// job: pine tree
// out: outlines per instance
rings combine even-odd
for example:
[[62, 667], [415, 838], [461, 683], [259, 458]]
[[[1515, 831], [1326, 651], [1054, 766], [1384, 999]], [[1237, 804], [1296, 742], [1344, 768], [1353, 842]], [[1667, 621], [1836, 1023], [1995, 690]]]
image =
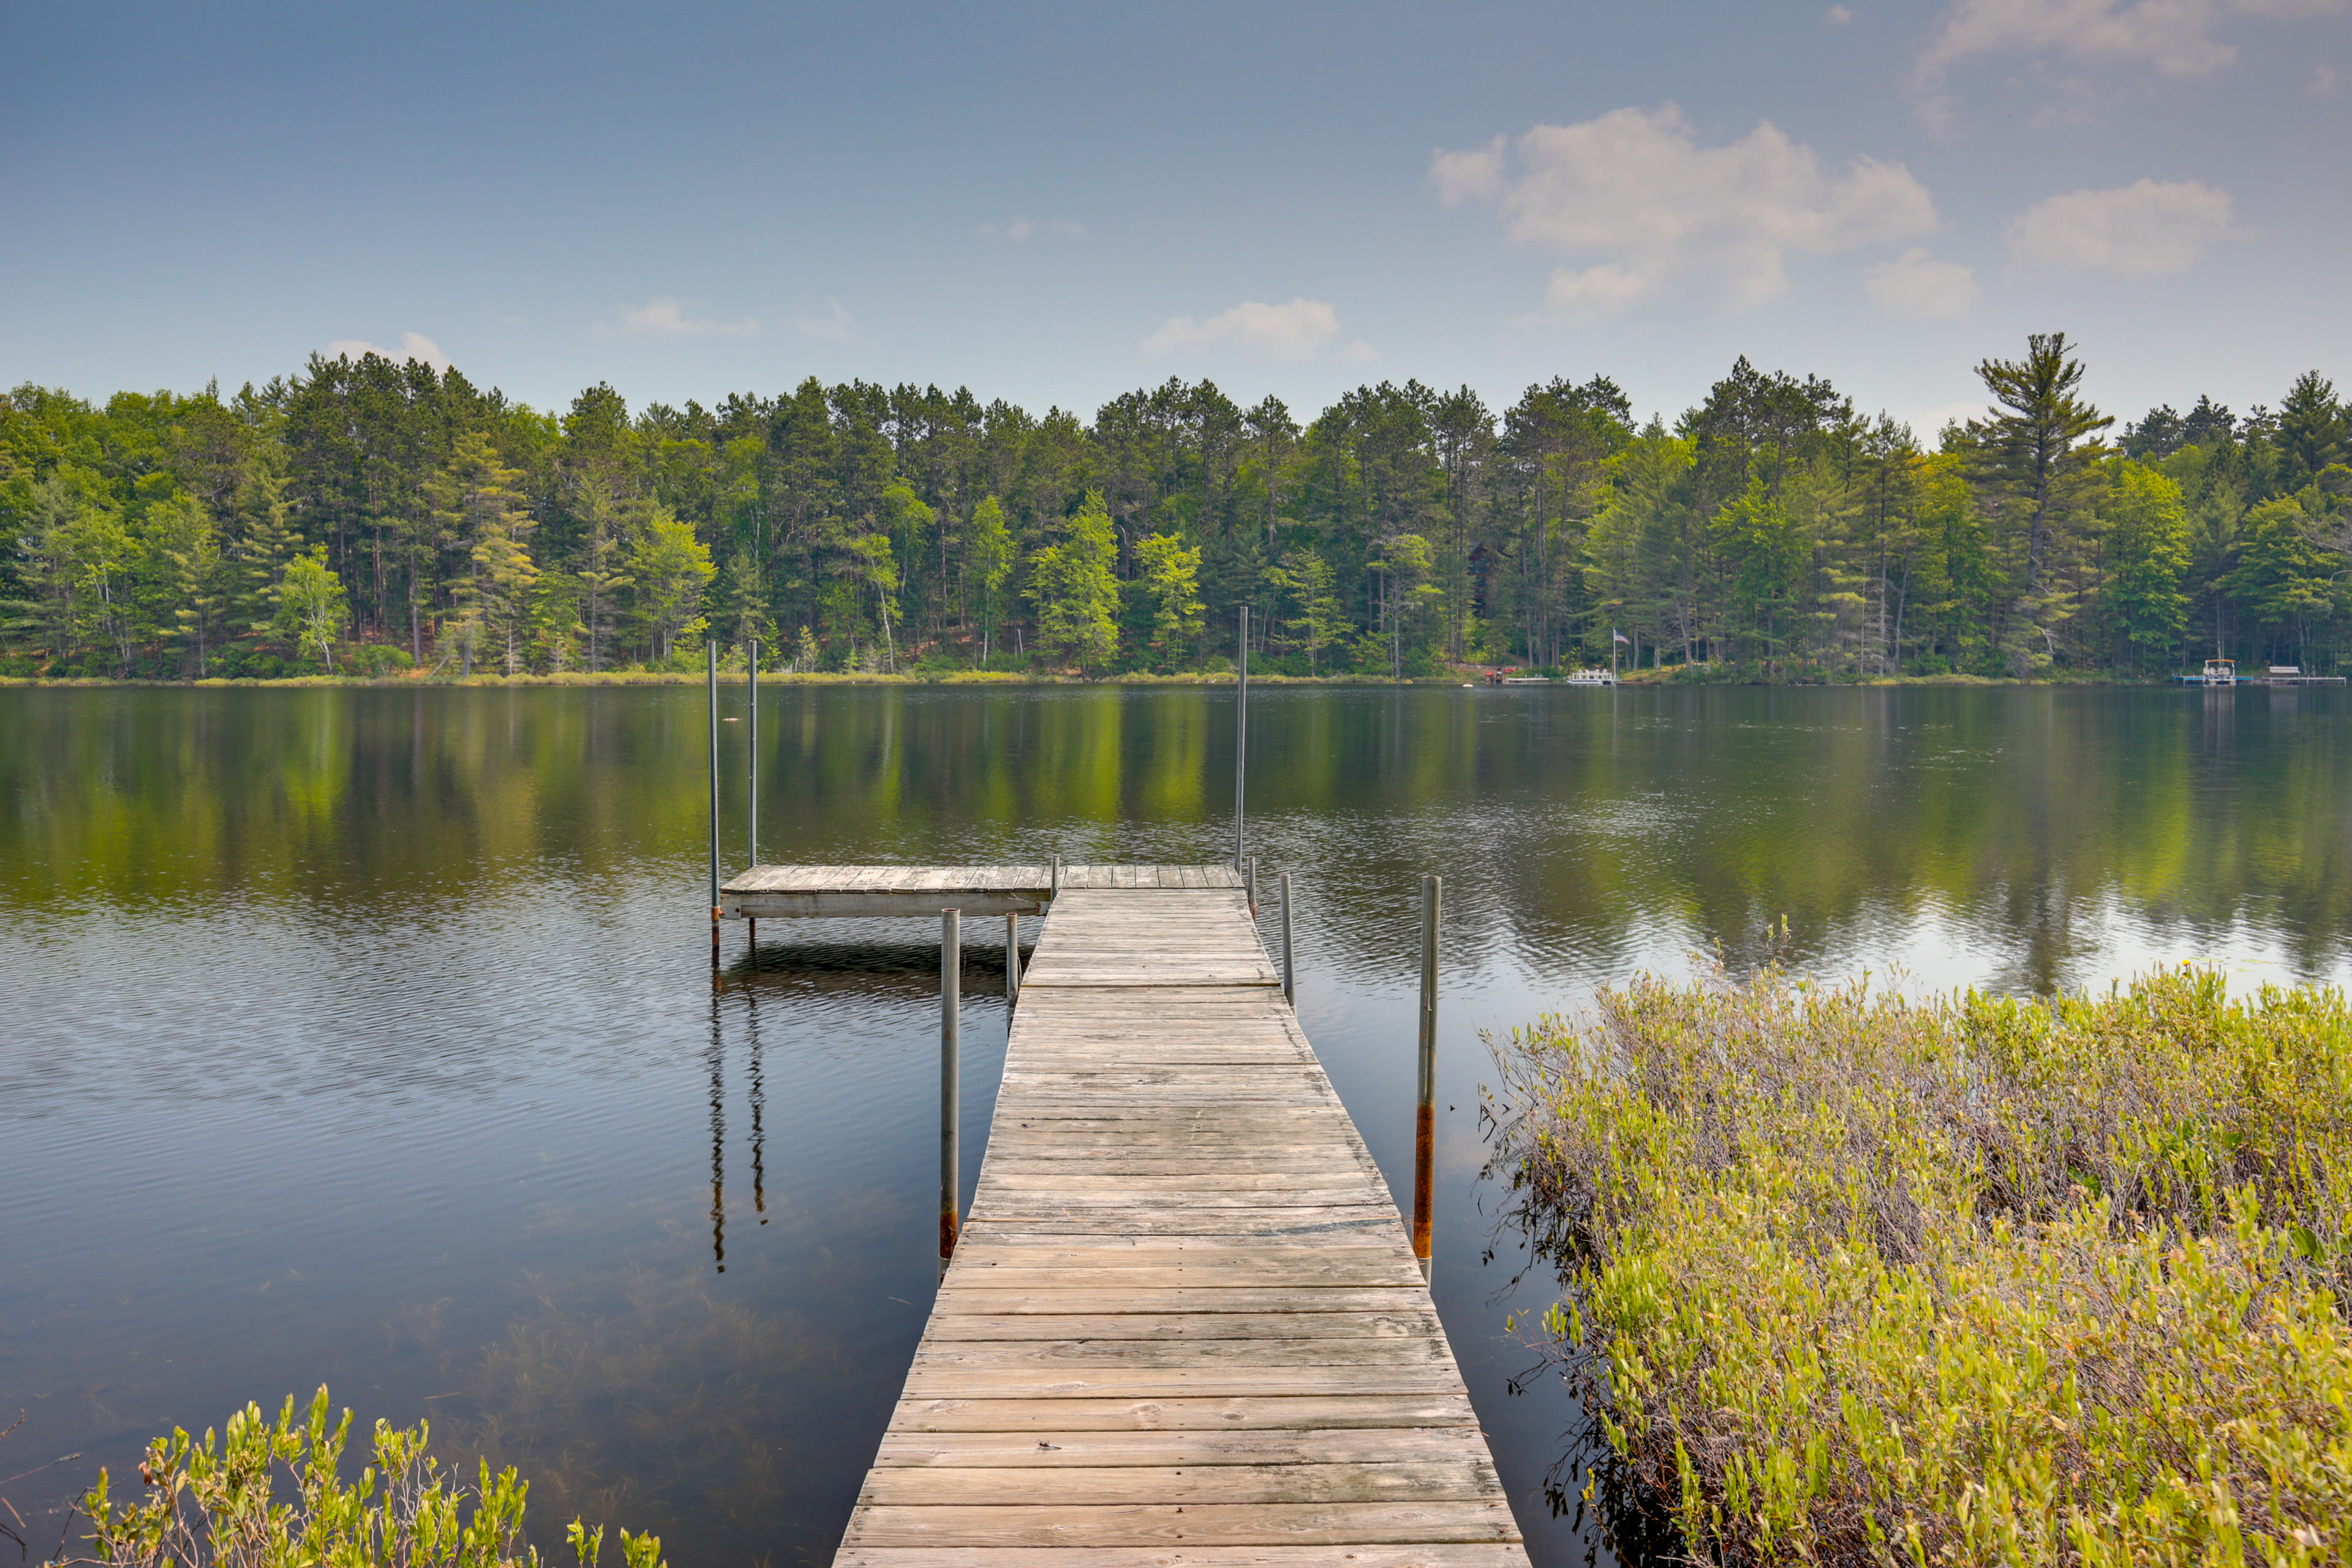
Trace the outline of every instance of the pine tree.
[[1969, 427], [1979, 445], [1979, 476], [1997, 497], [2025, 510], [2028, 542], [2024, 591], [2030, 598], [2040, 589], [2049, 534], [2073, 512], [2093, 481], [2088, 470], [2102, 450], [2091, 438], [2115, 422], [2075, 395], [2085, 367], [2069, 356], [2065, 334], [2030, 334], [2027, 358], [2020, 362], [1983, 361], [1976, 371], [2000, 408]]

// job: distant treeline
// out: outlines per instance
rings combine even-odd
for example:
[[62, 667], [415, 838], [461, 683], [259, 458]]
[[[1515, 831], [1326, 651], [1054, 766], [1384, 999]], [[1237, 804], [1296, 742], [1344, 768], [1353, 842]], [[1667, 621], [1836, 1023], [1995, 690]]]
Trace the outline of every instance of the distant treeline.
[[2211, 653], [2336, 669], [2352, 645], [2352, 430], [2330, 382], [2307, 373], [2273, 410], [2160, 406], [2121, 428], [2079, 396], [2083, 368], [2061, 333], [1978, 366], [1990, 406], [1927, 444], [1886, 416], [1866, 420], [1827, 380], [1758, 372], [1744, 357], [1675, 423], [1636, 426], [1628, 398], [1607, 376], [1533, 386], [1499, 416], [1473, 393], [1385, 383], [1351, 392], [1304, 426], [1274, 397], [1244, 409], [1207, 381], [1135, 391], [1081, 418], [917, 386], [805, 382], [788, 395], [638, 410], [599, 384], [558, 415], [418, 363], [313, 358], [301, 374], [230, 395], [119, 394], [103, 406], [28, 384], [0, 398], [0, 667], [16, 675], [257, 676], [320, 669], [554, 670], [697, 665], [702, 638], [761, 643], [764, 664], [810, 668], [1197, 668], [1232, 657], [1238, 607], [1253, 608], [1253, 658], [1297, 673], [1424, 673], [1450, 661], [1565, 667], [1621, 655], [1699, 679], [1835, 679], [1893, 674], [2168, 671]]

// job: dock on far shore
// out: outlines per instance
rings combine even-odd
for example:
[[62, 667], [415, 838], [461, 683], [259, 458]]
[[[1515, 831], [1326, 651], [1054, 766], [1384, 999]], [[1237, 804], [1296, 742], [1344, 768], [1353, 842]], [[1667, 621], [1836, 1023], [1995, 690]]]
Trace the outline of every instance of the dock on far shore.
[[899, 1400], [835, 1560], [838, 1568], [1526, 1568], [1523, 1542], [1394, 1199], [1299, 1026], [1248, 904], [1244, 879], [1232, 867], [1062, 866], [959, 868], [754, 868], [721, 889], [726, 913], [739, 917], [1047, 912], [1019, 987], [1000, 1092], [977, 1186]]

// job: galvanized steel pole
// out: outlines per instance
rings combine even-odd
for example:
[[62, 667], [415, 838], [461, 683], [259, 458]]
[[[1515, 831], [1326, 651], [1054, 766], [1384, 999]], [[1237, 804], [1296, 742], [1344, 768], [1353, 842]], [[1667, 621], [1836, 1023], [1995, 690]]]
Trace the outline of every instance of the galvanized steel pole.
[[1290, 873], [1284, 871], [1279, 875], [1279, 889], [1281, 904], [1281, 935], [1283, 989], [1286, 1002], [1295, 1006], [1295, 975], [1293, 957], [1293, 935], [1291, 883]]
[[1234, 865], [1237, 871], [1243, 868], [1244, 850], [1245, 823], [1246, 718], [1250, 609], [1245, 604], [1239, 610], [1238, 677], [1236, 719], [1236, 787], [1234, 818]]
[[1017, 912], [1008, 912], [1006, 916], [1006, 992], [1008, 1002], [1017, 1002], [1020, 984], [1020, 955]]
[[1256, 856], [1246, 857], [1244, 878], [1244, 884], [1247, 902], [1251, 917], [1255, 920], [1257, 910], [1256, 884]]
[[1414, 1202], [1412, 1243], [1425, 1282], [1431, 1278], [1434, 1131], [1434, 1079], [1438, 972], [1438, 937], [1442, 896], [1442, 878], [1428, 874], [1423, 881], [1422, 963], [1416, 1123]]
[[953, 909], [942, 910], [940, 973], [941, 989], [940, 1078], [940, 1258], [943, 1269], [955, 1247], [960, 1226], [960, 1158], [959, 1137], [960, 1108], [960, 981], [961, 968], [959, 911]]
[[709, 869], [711, 935], [711, 960], [714, 970], [719, 967], [720, 952], [719, 855], [720, 851], [719, 722], [717, 680], [717, 649], [715, 640], [707, 643], [709, 752]]
[[[759, 645], [755, 637], [748, 640], [749, 710], [747, 868], [759, 865], [757, 848], [759, 793], [759, 710], [757, 683]], [[748, 942], [756, 962], [757, 924], [755, 917], [747, 917]]]
[[759, 715], [757, 681], [759, 645], [756, 638], [748, 641], [749, 703], [749, 750], [748, 778], [750, 790], [747, 828], [748, 865], [757, 866], [758, 812]]

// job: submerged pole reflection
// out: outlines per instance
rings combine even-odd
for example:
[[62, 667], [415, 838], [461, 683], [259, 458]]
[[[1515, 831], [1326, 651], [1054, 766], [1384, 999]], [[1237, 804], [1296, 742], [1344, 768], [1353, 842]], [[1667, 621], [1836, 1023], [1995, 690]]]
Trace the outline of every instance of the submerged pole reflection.
[[761, 1046], [757, 1020], [756, 989], [746, 989], [746, 1016], [750, 1059], [750, 1100], [752, 1136], [751, 1158], [755, 1210], [762, 1226], [769, 1222], [764, 1210], [764, 1133], [763, 1130], [764, 1082]]
[[960, 1227], [960, 910], [945, 910], [941, 917], [940, 974], [941, 1016], [940, 1057], [940, 1194], [939, 1258], [942, 1278], [958, 1239]]
[[715, 1265], [718, 1272], [725, 1272], [724, 1250], [723, 1160], [725, 1117], [724, 1108], [723, 1050], [718, 1000], [714, 997], [712, 1006], [710, 1041], [708, 1056], [710, 1074], [711, 1178], [711, 1217]]

